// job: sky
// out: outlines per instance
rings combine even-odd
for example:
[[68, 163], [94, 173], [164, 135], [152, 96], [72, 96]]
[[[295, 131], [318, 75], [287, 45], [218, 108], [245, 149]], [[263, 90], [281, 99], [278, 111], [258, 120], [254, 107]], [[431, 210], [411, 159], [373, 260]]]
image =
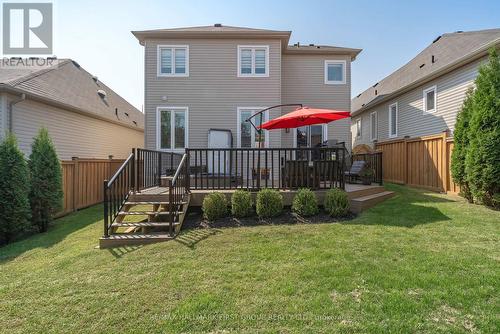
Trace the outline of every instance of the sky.
[[55, 27], [54, 38], [55, 54], [60, 58], [71, 58], [142, 111], [144, 91], [144, 50], [132, 34], [131, 30], [140, 30], [221, 24], [235, 26], [292, 31], [290, 43], [333, 45], [364, 49], [352, 65], [352, 96], [356, 95], [402, 66], [440, 35], [447, 32], [500, 28], [500, 0], [488, 1], [435, 0], [403, 1], [328, 1], [310, 0], [306, 1], [292, 0], [285, 1], [259, 0], [250, 1], [224, 0], [211, 1], [187, 0], [176, 1], [88, 0], [55, 0]]

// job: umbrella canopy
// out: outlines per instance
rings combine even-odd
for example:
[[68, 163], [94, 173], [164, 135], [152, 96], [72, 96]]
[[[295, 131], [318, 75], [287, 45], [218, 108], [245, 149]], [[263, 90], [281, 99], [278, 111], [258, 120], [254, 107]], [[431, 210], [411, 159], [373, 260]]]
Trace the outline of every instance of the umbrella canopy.
[[346, 111], [340, 111], [325, 109], [318, 109], [306, 107], [301, 107], [291, 112], [269, 121], [261, 125], [259, 129], [273, 130], [271, 129], [294, 128], [310, 125], [327, 123], [341, 119], [350, 117], [350, 113]]

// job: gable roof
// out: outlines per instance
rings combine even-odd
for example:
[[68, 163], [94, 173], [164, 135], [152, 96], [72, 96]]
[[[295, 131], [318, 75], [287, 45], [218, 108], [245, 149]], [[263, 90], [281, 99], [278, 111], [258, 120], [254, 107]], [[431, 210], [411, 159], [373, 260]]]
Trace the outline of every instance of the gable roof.
[[[55, 66], [42, 69], [28, 69], [24, 67], [0, 68], [0, 91], [6, 91], [17, 94], [25, 93], [29, 98], [65, 109], [71, 110], [109, 121], [132, 128], [140, 130], [144, 130], [144, 114], [103, 83], [86, 71], [77, 63], [69, 59], [58, 60]], [[105, 91], [105, 98], [100, 97], [98, 91]]]
[[417, 84], [420, 84], [437, 76], [444, 74], [458, 66], [463, 65], [486, 54], [491, 46], [496, 45], [500, 43], [500, 29], [491, 29], [487, 30], [464, 32], [446, 33], [438, 37], [426, 48], [406, 64], [385, 78], [352, 99], [352, 114], [355, 115], [401, 93]]

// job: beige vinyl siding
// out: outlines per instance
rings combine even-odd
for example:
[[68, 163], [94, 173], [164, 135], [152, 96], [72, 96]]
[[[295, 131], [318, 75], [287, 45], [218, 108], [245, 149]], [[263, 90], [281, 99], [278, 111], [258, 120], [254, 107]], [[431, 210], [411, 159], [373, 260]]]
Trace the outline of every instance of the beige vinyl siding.
[[[193, 39], [183, 40], [146, 40], [145, 45], [145, 112], [146, 146], [150, 149], [156, 149], [156, 117], [157, 107], [187, 107], [189, 111], [189, 131], [188, 146], [192, 148], [207, 147], [208, 130], [212, 128], [232, 130], [233, 136], [233, 144], [237, 144], [237, 107], [264, 107], [281, 104], [281, 42], [277, 40], [259, 40]], [[189, 77], [157, 77], [157, 45], [189, 45]], [[243, 78], [237, 76], [238, 61], [237, 56], [238, 45], [269, 45], [269, 77]], [[279, 131], [270, 132], [270, 146], [277, 147], [281, 141], [281, 135]], [[281, 110], [273, 110], [268, 117], [272, 118], [279, 116]]]
[[[350, 56], [307, 55], [300, 54], [296, 55], [289, 55], [285, 54], [283, 57], [282, 85], [283, 103], [301, 103], [307, 106], [319, 108], [325, 108], [338, 110], [349, 111], [351, 102], [350, 97], [351, 79], [350, 60]], [[346, 61], [346, 84], [325, 84], [324, 72], [325, 60], [341, 60]], [[328, 139], [335, 139], [346, 142], [346, 147], [351, 148], [350, 119], [343, 120], [332, 122], [328, 125]], [[293, 135], [294, 131], [287, 133], [283, 130], [282, 135], [282, 145], [285, 147], [293, 147], [294, 141]]]
[[60, 160], [67, 160], [74, 156], [85, 158], [107, 158], [112, 155], [116, 158], [125, 158], [130, 154], [132, 147], [143, 147], [144, 139], [143, 132], [98, 119], [30, 100], [26, 100], [13, 106], [13, 132], [17, 138], [20, 148], [26, 155], [30, 155], [32, 141], [41, 127], [46, 127], [55, 145]]
[[[398, 129], [397, 138], [401, 138], [405, 136], [414, 137], [436, 134], [447, 130], [454, 131], [456, 116], [462, 105], [468, 88], [474, 86], [474, 80], [478, 73], [479, 65], [487, 60], [486, 57], [468, 64], [422, 85], [388, 101], [365, 111], [360, 115], [353, 116], [351, 123], [353, 146], [361, 144], [372, 144], [369, 131], [370, 125], [370, 118], [369, 116], [372, 111], [377, 111], [378, 119], [378, 141], [389, 140], [389, 124], [388, 119], [389, 107], [393, 102], [398, 102]], [[436, 97], [437, 105], [437, 111], [432, 113], [424, 113], [423, 102], [423, 90], [436, 85], [437, 91]], [[360, 117], [362, 118], [362, 124], [363, 134], [362, 138], [355, 138], [355, 120]]]

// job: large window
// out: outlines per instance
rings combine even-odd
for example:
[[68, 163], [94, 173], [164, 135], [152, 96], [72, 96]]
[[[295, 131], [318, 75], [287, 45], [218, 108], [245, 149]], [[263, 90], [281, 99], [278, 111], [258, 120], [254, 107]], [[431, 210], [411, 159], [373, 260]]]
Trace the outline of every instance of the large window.
[[324, 76], [325, 84], [346, 84], [346, 61], [338, 60], [325, 60]]
[[[238, 134], [237, 143], [238, 147], [245, 148], [261, 148], [268, 147], [268, 131], [264, 130], [259, 134], [252, 125], [248, 122], [246, 120], [260, 110], [265, 109], [264, 107], [260, 108], [255, 107], [255, 108], [241, 107], [237, 109], [238, 113]], [[262, 123], [268, 121], [268, 111], [258, 115], [251, 120], [257, 127]]]
[[394, 103], [389, 106], [389, 136], [390, 138], [397, 137], [398, 131], [398, 103]]
[[188, 137], [188, 111], [186, 107], [157, 108], [157, 147], [161, 150], [182, 150], [187, 147]]
[[377, 112], [375, 111], [370, 114], [370, 121], [371, 125], [370, 130], [370, 137], [372, 141], [376, 140], [377, 138], [377, 126], [378, 128], [377, 121]]
[[423, 96], [424, 112], [435, 112], [436, 110], [436, 86], [433, 86], [423, 91]]
[[238, 46], [238, 77], [269, 77], [269, 46]]
[[306, 147], [317, 147], [321, 144], [326, 140], [326, 125], [312, 125], [310, 126], [306, 126], [300, 127], [295, 130], [295, 142], [297, 148]]
[[186, 45], [158, 45], [158, 76], [176, 76], [180, 77], [189, 75], [189, 47]]

